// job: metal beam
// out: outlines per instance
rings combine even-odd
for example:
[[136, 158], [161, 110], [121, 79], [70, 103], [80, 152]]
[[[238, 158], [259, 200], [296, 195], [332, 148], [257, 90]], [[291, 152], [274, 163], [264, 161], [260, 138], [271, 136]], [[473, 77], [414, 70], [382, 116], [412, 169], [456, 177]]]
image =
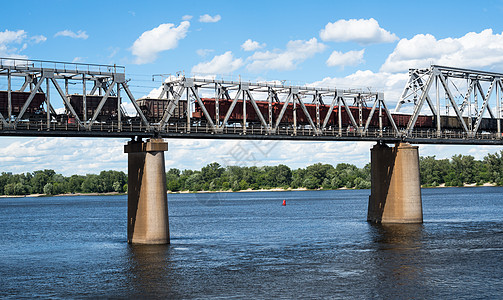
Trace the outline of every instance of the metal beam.
[[27, 109], [31, 103], [34, 97], [41, 85], [44, 78], [43, 76], [37, 83], [35, 87], [31, 92], [28, 98], [22, 108], [20, 112], [16, 118], [14, 122], [14, 126], [16, 126], [21, 118], [22, 118]]
[[[491, 84], [488, 90], [486, 95], [485, 95], [482, 107], [479, 111], [479, 113], [477, 117], [475, 125], [472, 132], [475, 133], [477, 132], [484, 114], [486, 108], [488, 107], [489, 99], [491, 95], [497, 81], [495, 78]], [[494, 118], [494, 116], [491, 117]]]
[[81, 121], [79, 117], [75, 111], [73, 107], [68, 100], [67, 96], [66, 96], [57, 82], [55, 78], [51, 78], [51, 80], [56, 88], [62, 99], [67, 108], [69, 109], [71, 113], [76, 119], [79, 125], [80, 126], [84, 127], [84, 125]]
[[220, 127], [219, 126], [219, 130], [222, 130], [226, 125], [235, 107], [242, 90], [241, 91], [241, 86], [239, 86], [238, 90], [228, 110]]
[[317, 134], [319, 134], [319, 130], [318, 129], [315, 125], [307, 109], [302, 101], [298, 95], [298, 94], [293, 97], [296, 97], [306, 117], [307, 118], [310, 125]]
[[422, 92], [419, 99], [419, 103], [416, 103], [414, 109], [413, 113], [406, 128], [407, 134], [411, 133], [414, 127], [420, 112], [428, 93], [433, 81], [433, 79], [435, 75], [433, 70], [432, 74], [429, 76], [425, 86], [422, 90]]
[[142, 121], [145, 125], [148, 131], [149, 129], [150, 131], [150, 125], [140, 108], [136, 102], [134, 97], [125, 82], [122, 82], [121, 84], [126, 92], [127, 95], [141, 119]]
[[107, 100], [110, 95], [113, 88], [116, 83], [114, 79], [111, 85], [110, 85], [102, 99], [99, 104], [92, 118], [87, 126], [88, 129], [91, 129], [93, 124], [98, 116]]
[[260, 110], [259, 109], [258, 104], [257, 106], [256, 102], [251, 93], [249, 90], [246, 90], [245, 92], [250, 100], [255, 111], [261, 122], [261, 123], [264, 127], [264, 128], [268, 129], [268, 127], [267, 123]]
[[183, 93], [184, 87], [185, 86], [179, 86], [178, 91], [173, 91], [170, 86], [170, 89], [172, 92], [173, 99], [168, 99], [168, 104], [163, 114], [163, 116], [158, 127], [159, 130], [162, 130], [167, 122], [168, 122], [179, 102]]
[[441, 74], [439, 74], [437, 75], [440, 80], [449, 99], [452, 105], [459, 120], [463, 126], [463, 130], [464, 128], [465, 132], [469, 132], [469, 131], [463, 118], [461, 112], [460, 112], [456, 103], [453, 96], [452, 95], [445, 79], [443, 75]]
[[277, 130], [285, 112], [292, 96], [293, 94], [291, 89], [283, 105], [279, 115], [276, 121], [276, 123], [274, 127], [274, 131], [276, 131]]

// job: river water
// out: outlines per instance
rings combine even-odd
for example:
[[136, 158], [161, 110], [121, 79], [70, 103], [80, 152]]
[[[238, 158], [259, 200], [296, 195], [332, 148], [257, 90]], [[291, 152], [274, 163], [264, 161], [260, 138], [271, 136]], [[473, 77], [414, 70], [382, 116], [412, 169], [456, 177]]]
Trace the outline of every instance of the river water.
[[424, 224], [379, 226], [366, 223], [368, 190], [227, 193], [207, 194], [170, 194], [168, 198], [170, 219], [171, 246], [131, 246], [126, 243], [127, 196], [88, 196], [0, 199], [0, 298], [139, 298], [284, 298], [288, 299], [313, 298], [405, 299], [410, 298], [501, 298], [503, 294], [503, 188], [497, 187], [423, 189]]

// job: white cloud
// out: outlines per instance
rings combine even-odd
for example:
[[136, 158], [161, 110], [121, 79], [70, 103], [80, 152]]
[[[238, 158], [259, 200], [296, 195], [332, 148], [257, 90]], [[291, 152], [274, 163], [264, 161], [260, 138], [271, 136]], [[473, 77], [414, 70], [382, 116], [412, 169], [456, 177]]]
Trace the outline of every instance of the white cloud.
[[173, 49], [177, 47], [179, 40], [185, 38], [191, 23], [187, 21], [182, 21], [178, 27], [170, 23], [162, 24], [152, 30], [146, 31], [134, 42], [131, 48], [132, 54], [136, 56], [135, 63], [140, 64], [150, 63], [156, 60], [159, 52]]
[[260, 43], [256, 41], [252, 41], [251, 39], [247, 39], [241, 46], [241, 48], [245, 51], [254, 51], [265, 47], [266, 45], [265, 43], [261, 44]]
[[197, 55], [203, 57], [205, 57], [211, 53], [215, 51], [212, 49], [199, 49], [197, 50], [196, 51]]
[[389, 109], [393, 109], [394, 105], [398, 100], [408, 78], [408, 73], [399, 73], [395, 74], [382, 72], [376, 73], [369, 70], [363, 71], [360, 70], [345, 77], [327, 77], [320, 81], [312, 83], [313, 86], [337, 88], [347, 89], [354, 88], [373, 91], [384, 92], [384, 96]]
[[84, 31], [80, 30], [76, 33], [70, 30], [62, 30], [64, 31], [60, 31], [55, 34], [55, 37], [61, 36], [68, 37], [76, 39], [86, 39], [89, 37], [87, 33]]
[[323, 43], [319, 43], [315, 37], [307, 41], [301, 40], [289, 41], [286, 47], [286, 50], [279, 50], [260, 52], [256, 52], [249, 58], [252, 62], [246, 67], [253, 72], [258, 72], [266, 70], [292, 70], [296, 68], [298, 64], [313, 56], [317, 53], [324, 51], [326, 47]]
[[204, 14], [206, 15], [201, 15], [199, 19], [199, 22], [206, 23], [215, 23], [221, 20], [221, 16], [217, 14], [218, 15], [212, 16], [208, 15], [210, 14]]
[[371, 18], [372, 19], [361, 19], [339, 20], [333, 23], [327, 23], [324, 29], [320, 30], [320, 36], [323, 41], [348, 42], [349, 41], [356, 42], [360, 44], [364, 44], [385, 43], [392, 42], [398, 39], [396, 35], [380, 27], [378, 23], [375, 19]]
[[20, 43], [27, 37], [27, 33], [23, 30], [12, 31], [6, 30], [4, 32], [0, 32], [0, 44], [19, 43]]
[[182, 16], [182, 18], [183, 21], [188, 21], [192, 19], [194, 17], [191, 15], [186, 15]]
[[32, 36], [30, 39], [36, 44], [43, 42], [44, 42], [48, 39], [44, 36], [42, 35], [38, 35], [36, 36]]
[[218, 74], [230, 73], [236, 70], [241, 67], [244, 63], [242, 59], [237, 57], [235, 60], [231, 51], [228, 51], [223, 54], [216, 56], [210, 61], [200, 63], [194, 66], [191, 71], [193, 73]]
[[349, 66], [354, 66], [364, 62], [363, 57], [365, 49], [358, 51], [350, 51], [343, 53], [338, 51], [334, 51], [330, 56], [326, 62], [328, 67], [329, 66], [342, 66], [340, 67]]
[[[38, 36], [28, 37], [27, 31], [21, 30], [14, 31], [6, 30], [0, 33], [0, 56], [4, 57], [21, 58], [27, 58], [27, 56], [19, 54], [28, 47], [28, 43], [29, 44], [44, 42], [47, 38], [41, 35]], [[21, 47], [13, 46], [16, 44], [21, 45]]]
[[73, 63], [77, 63], [84, 62], [85, 60], [85, 58], [83, 57], [75, 57], [72, 61]]
[[471, 32], [459, 38], [447, 38], [437, 40], [433, 35], [427, 34], [419, 34], [410, 39], [404, 39], [400, 40], [393, 52], [388, 57], [382, 66], [380, 71], [389, 72], [402, 72], [406, 71], [410, 68], [418, 68], [429, 67], [430, 64], [435, 64], [467, 68], [487, 68], [497, 70], [503, 69], [503, 34], [493, 34], [492, 29], [487, 29], [479, 33]]

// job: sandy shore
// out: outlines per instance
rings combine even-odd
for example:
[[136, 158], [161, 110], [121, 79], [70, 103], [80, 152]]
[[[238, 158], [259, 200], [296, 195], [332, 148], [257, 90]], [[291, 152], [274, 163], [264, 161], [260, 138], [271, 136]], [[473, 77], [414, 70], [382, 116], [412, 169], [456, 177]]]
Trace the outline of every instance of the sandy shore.
[[[221, 193], [244, 192], [273, 192], [296, 191], [307, 191], [307, 188], [299, 188], [295, 189], [287, 188], [289, 189], [277, 188], [273, 188], [271, 189], [266, 189], [254, 190], [250, 189], [237, 191], [228, 190], [208, 191], [198, 191], [194, 192], [188, 191], [182, 191], [174, 192], [168, 191], [168, 194], [178, 194], [201, 193]], [[82, 193], [66, 194], [50, 195], [53, 196], [59, 197], [64, 196], [105, 196], [124, 195], [128, 195], [126, 193], [109, 192], [111, 193]], [[0, 195], [0, 198], [12, 198], [35, 197], [48, 197], [48, 195], [42, 194], [32, 194], [28, 195]], [[482, 185], [478, 185], [474, 184], [464, 184], [463, 188], [464, 187], [493, 187], [497, 185], [490, 183], [485, 183]], [[436, 187], [426, 187], [422, 186], [422, 188], [446, 188], [445, 184], [441, 184]], [[336, 190], [348, 190], [348, 188], [344, 187]]]

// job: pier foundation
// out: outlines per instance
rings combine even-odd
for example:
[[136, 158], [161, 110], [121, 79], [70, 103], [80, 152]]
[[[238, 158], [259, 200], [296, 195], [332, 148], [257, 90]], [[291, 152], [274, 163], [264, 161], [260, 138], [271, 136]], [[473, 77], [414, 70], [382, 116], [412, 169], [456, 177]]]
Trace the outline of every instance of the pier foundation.
[[384, 144], [376, 144], [371, 150], [371, 194], [369, 198], [368, 213], [367, 219], [369, 222], [382, 223], [422, 223], [423, 221], [420, 179], [418, 147], [405, 143], [399, 143], [394, 147], [390, 147]]
[[169, 229], [166, 180], [165, 170], [164, 151], [168, 151], [168, 144], [161, 139], [150, 139], [145, 142], [139, 141], [130, 141], [125, 147], [125, 153], [128, 153], [128, 243], [137, 244], [169, 244]]

